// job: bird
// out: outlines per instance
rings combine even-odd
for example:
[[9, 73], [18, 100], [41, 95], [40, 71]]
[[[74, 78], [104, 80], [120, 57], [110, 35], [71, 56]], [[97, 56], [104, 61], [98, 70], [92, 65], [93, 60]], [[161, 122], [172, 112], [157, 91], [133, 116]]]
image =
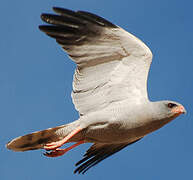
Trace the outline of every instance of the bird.
[[[46, 24], [39, 26], [39, 29], [47, 35], [54, 39], [77, 65], [73, 77], [73, 88], [71, 96], [75, 107], [79, 114], [79, 118], [70, 123], [36, 132], [15, 138], [6, 144], [7, 148], [14, 151], [24, 151], [42, 149], [46, 150], [44, 155], [51, 158], [61, 156], [70, 150], [84, 143], [93, 143], [86, 152], [81, 160], [76, 163], [76, 168], [74, 173], [84, 174], [91, 168], [99, 163], [103, 160], [128, 146], [137, 142], [150, 133], [157, 130], [173, 120], [180, 115], [186, 113], [184, 106], [180, 103], [168, 100], [158, 101], [150, 101], [148, 97], [147, 86], [147, 82], [149, 70], [152, 60], [152, 52], [143, 42], [133, 35], [120, 27], [97, 15], [86, 11], [75, 11], [63, 8], [53, 7], [54, 14], [46, 13], [41, 14], [41, 18]], [[66, 148], [60, 148], [67, 143], [74, 143]]]

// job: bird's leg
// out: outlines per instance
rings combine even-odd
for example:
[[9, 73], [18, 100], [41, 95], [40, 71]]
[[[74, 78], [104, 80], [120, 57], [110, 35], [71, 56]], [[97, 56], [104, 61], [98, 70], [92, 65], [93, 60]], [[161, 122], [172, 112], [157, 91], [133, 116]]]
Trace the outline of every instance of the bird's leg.
[[83, 129], [79, 127], [75, 129], [63, 139], [59, 141], [46, 144], [45, 144], [43, 148], [46, 150], [55, 150], [63, 145], [69, 141], [67, 140], [69, 140], [75, 135]]
[[85, 143], [85, 141], [80, 141], [76, 143], [69, 147], [64, 149], [60, 149], [58, 148], [54, 150], [53, 150], [50, 152], [48, 152], [44, 153], [45, 156], [50, 157], [56, 157], [61, 156], [70, 150], [76, 147], [81, 144]]

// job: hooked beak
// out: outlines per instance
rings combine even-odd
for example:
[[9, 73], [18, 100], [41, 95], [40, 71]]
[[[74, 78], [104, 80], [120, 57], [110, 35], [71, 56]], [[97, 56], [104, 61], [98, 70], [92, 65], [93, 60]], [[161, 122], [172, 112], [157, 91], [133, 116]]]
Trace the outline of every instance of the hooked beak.
[[186, 112], [185, 108], [181, 105], [180, 105], [176, 107], [175, 107], [171, 110], [174, 114], [178, 115], [182, 114], [186, 114]]

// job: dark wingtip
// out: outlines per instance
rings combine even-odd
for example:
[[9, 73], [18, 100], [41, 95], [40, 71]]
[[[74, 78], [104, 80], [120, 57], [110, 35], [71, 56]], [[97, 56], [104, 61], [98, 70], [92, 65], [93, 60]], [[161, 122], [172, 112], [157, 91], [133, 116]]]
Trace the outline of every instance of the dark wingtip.
[[127, 146], [132, 144], [135, 143], [141, 139], [141, 138], [127, 144], [117, 144], [104, 145], [100, 147], [95, 146], [95, 144], [90, 147], [85, 154], [83, 159], [78, 162], [77, 162], [75, 166], [79, 166], [74, 171], [74, 173], [84, 174], [91, 168], [95, 166], [99, 163], [105, 159], [118, 152]]
[[75, 17], [83, 18], [83, 19], [96, 24], [102, 26], [110, 27], [112, 28], [116, 28], [118, 27], [104, 18], [92, 13], [85, 11], [75, 11], [63, 8], [55, 7], [53, 7], [53, 11], [57, 13], [57, 14], [64, 15], [69, 15]]
[[66, 9], [54, 6], [53, 8], [52, 8], [54, 12], [63, 11], [61, 10], [66, 10]]
[[40, 17], [42, 20], [43, 21], [47, 23], [50, 23], [48, 21], [50, 17], [50, 15], [45, 13], [43, 13], [43, 15], [42, 13]]
[[56, 7], [51, 8], [53, 9], [53, 11], [59, 14], [69, 14], [74, 15], [75, 13], [75, 11], [64, 8]]
[[44, 21], [48, 18], [49, 14], [43, 13], [42, 12], [41, 16], [40, 16], [43, 21]]
[[38, 28], [43, 32], [47, 31], [46, 30], [45, 25], [39, 25]]
[[54, 11], [55, 11], [60, 7], [53, 6], [52, 9]]
[[104, 26], [113, 28], [117, 28], [117, 26], [112, 23], [104, 18], [93, 13], [92, 13], [85, 11], [77, 11], [77, 14], [81, 16], [82, 16], [88, 20], [90, 20], [92, 22], [96, 23], [101, 26]]

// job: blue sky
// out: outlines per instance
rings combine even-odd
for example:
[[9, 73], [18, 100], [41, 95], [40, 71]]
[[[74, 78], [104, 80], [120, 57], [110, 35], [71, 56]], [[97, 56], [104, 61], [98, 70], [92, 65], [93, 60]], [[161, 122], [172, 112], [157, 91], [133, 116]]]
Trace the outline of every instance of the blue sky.
[[[106, 0], [85, 0], [81, 1], [73, 0], [56, 0], [32, 1], [20, 0], [16, 1], [2, 0], [0, 8], [0, 38], [0, 117], [1, 121], [0, 152], [1, 159], [0, 180], [7, 180], [16, 179], [25, 180], [44, 179], [49, 180], [58, 178], [63, 179], [80, 179], [89, 180], [119, 179], [123, 178], [137, 180], [146, 179], [150, 180], [173, 179], [177, 180], [193, 178], [193, 98], [192, 94], [193, 90], [193, 15], [192, 10], [193, 2], [189, 0], [182, 1], [178, 0], [122, 0], [118, 1]], [[188, 113], [179, 117], [168, 125], [146, 137], [141, 141], [125, 149], [98, 165], [83, 176], [73, 174], [74, 165], [82, 156], [89, 145], [82, 145], [60, 158], [50, 159], [43, 156], [41, 150], [21, 153], [15, 153], [6, 149], [5, 144], [12, 138], [38, 130], [56, 126], [70, 122], [78, 118], [70, 97], [72, 76], [75, 66], [57, 44], [51, 39], [38, 30], [38, 25], [42, 24], [40, 17], [41, 12], [51, 12], [53, 6], [63, 7], [75, 10], [86, 10], [102, 16], [137, 36], [149, 46], [153, 53], [154, 57], [149, 76], [148, 84], [149, 96], [152, 101], [167, 99], [178, 101], [186, 107]]]

